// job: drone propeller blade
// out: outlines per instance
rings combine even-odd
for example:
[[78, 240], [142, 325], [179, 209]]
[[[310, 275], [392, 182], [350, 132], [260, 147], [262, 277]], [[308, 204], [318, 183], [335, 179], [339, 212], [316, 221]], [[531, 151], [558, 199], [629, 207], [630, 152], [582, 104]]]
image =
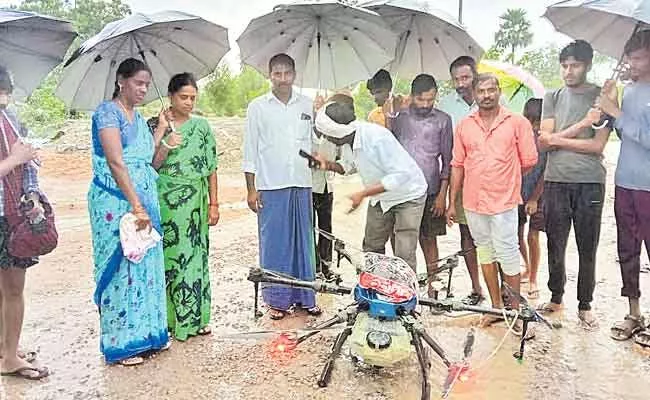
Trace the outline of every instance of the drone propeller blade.
[[299, 329], [288, 329], [268, 330], [237, 332], [229, 334], [222, 334], [215, 336], [219, 339], [234, 339], [249, 340], [256, 339], [275, 338], [281, 335], [292, 335], [299, 336], [300, 334], [333, 330], [340, 330], [345, 328], [345, 326], [341, 326], [337, 327], [333, 327], [318, 329], [305, 328]]
[[465, 342], [464, 347], [464, 355], [463, 359], [466, 360], [470, 358], [472, 354], [475, 341], [475, 330], [472, 326], [468, 332]]

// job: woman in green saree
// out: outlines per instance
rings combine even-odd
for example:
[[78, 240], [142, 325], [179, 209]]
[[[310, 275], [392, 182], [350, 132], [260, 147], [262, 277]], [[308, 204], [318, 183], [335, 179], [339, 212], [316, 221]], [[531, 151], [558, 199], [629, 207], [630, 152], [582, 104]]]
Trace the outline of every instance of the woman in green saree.
[[219, 218], [216, 141], [208, 121], [191, 115], [197, 96], [197, 85], [193, 75], [185, 73], [176, 75], [169, 81], [168, 92], [171, 105], [169, 114], [177, 131], [168, 132], [157, 149], [153, 164], [159, 173], [158, 188], [162, 221], [166, 282], [168, 323], [170, 332], [177, 340], [186, 341], [188, 337], [210, 333], [211, 292], [208, 260], [209, 240], [208, 227], [217, 225]]

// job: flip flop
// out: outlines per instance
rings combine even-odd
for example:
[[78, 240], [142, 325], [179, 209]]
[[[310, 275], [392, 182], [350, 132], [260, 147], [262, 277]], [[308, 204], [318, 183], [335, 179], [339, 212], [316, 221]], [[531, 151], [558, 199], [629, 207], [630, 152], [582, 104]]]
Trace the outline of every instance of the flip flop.
[[[40, 380], [48, 376], [49, 376], [49, 370], [44, 367], [40, 368], [34, 367], [23, 367], [11, 372], [4, 372], [0, 373], [0, 376], [7, 377], [13, 377], [37, 381], [35, 380]], [[34, 376], [28, 373], [29, 371], [38, 373]]]
[[474, 293], [472, 293], [460, 301], [464, 304], [471, 306], [475, 306], [479, 304], [486, 299], [485, 298], [482, 294]]
[[643, 330], [636, 334], [635, 338], [634, 339], [636, 344], [637, 344], [645, 349], [650, 349], [650, 330]]
[[210, 327], [208, 326], [204, 327], [203, 327], [198, 330], [197, 334], [202, 336], [209, 335], [213, 332], [212, 331]]
[[540, 293], [539, 289], [534, 289], [536, 290], [529, 290], [527, 293], [528, 297], [530, 300], [534, 300], [539, 298], [539, 293]]
[[278, 310], [272, 309], [269, 310], [269, 315], [270, 319], [275, 320], [279, 320], [283, 319], [286, 315], [286, 312]]
[[322, 315], [322, 309], [318, 306], [314, 306], [314, 307], [307, 309], [307, 313], [312, 316], [318, 316]]
[[134, 356], [136, 357], [132, 357], [118, 361], [118, 364], [124, 366], [129, 367], [143, 364], [145, 360], [143, 359], [145, 358], [138, 356]]
[[505, 319], [501, 316], [486, 315], [482, 316], [479, 322], [479, 327], [485, 328], [489, 327], [494, 324], [499, 322], [503, 322], [504, 320]]
[[599, 327], [598, 320], [595, 318], [588, 320], [582, 315], [578, 311], [578, 317], [581, 323], [585, 329], [590, 331], [593, 330], [597, 329]]
[[536, 307], [536, 311], [537, 311], [542, 314], [549, 314], [557, 312], [561, 310], [562, 305], [560, 309], [556, 309], [552, 308], [551, 304], [554, 304], [550, 302], [546, 302], [541, 304]]
[[610, 330], [610, 337], [617, 341], [626, 341], [630, 339], [638, 333], [644, 330], [644, 321], [643, 317], [638, 317], [630, 315], [626, 315], [623, 321], [616, 323]]

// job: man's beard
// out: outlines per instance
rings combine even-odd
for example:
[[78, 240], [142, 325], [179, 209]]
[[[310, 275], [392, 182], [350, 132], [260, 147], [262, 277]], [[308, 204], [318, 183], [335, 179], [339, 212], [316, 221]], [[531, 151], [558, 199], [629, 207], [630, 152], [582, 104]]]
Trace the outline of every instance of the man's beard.
[[432, 111], [433, 107], [433, 106], [429, 107], [416, 107], [414, 108], [415, 112], [418, 116], [425, 116], [429, 114]]

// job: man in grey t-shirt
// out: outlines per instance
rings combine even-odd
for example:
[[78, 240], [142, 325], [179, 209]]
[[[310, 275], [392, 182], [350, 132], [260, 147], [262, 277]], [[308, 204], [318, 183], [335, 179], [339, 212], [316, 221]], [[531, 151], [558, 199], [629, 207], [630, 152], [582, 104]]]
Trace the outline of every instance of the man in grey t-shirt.
[[[596, 130], [591, 126], [601, 118], [601, 112], [593, 108], [602, 89], [586, 81], [586, 76], [591, 67], [594, 52], [588, 42], [578, 40], [565, 47], [560, 54], [560, 63], [565, 87], [546, 95], [543, 104], [540, 143], [548, 152], [544, 192], [546, 206], [544, 212], [548, 242], [549, 288], [552, 293], [551, 301], [540, 306], [543, 311], [552, 312], [561, 310], [566, 280], [565, 253], [571, 227], [573, 224], [579, 255], [578, 294], [579, 319], [588, 327], [593, 327], [596, 323], [591, 307], [595, 285], [596, 254], [599, 238], [605, 187], [606, 171], [602, 161], [602, 151], [610, 132], [610, 127]], [[582, 142], [583, 146], [574, 146], [574, 142]]]

